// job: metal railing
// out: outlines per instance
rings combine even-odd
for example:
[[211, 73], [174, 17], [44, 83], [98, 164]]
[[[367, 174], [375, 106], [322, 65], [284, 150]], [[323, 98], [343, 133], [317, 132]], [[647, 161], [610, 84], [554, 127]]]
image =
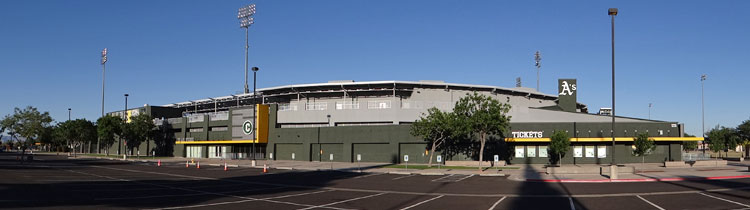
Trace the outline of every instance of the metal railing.
[[705, 160], [709, 160], [711, 159], [710, 154], [696, 153], [683, 153], [682, 156], [683, 161], [692, 161]]

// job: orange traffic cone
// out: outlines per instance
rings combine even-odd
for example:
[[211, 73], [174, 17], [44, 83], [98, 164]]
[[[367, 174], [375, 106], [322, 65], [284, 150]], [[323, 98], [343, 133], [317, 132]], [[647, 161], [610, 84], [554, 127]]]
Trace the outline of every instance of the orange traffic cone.
[[197, 167], [195, 168], [200, 169], [200, 163], [198, 160], [197, 165]]
[[188, 168], [189, 166], [189, 161], [186, 160], [186, 162], [185, 167]]
[[225, 161], [224, 167], [224, 171], [228, 171], [227, 163]]
[[268, 165], [264, 164], [263, 171], [263, 173], [267, 173], [267, 166]]
[[157, 166], [161, 166], [161, 163], [160, 158], [157, 163]]

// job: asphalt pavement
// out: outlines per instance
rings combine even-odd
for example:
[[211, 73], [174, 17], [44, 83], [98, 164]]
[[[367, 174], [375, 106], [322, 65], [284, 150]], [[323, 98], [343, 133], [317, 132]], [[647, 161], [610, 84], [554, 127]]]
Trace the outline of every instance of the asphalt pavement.
[[270, 169], [264, 173], [262, 168], [237, 167], [203, 164], [200, 169], [180, 162], [166, 162], [159, 166], [152, 162], [131, 162], [100, 159], [70, 159], [64, 156], [46, 155], [37, 155], [34, 161], [21, 164], [12, 154], [2, 153], [0, 157], [0, 208], [27, 209], [393, 209], [746, 209], [750, 208], [750, 179], [744, 178], [732, 179], [640, 182], [618, 183], [557, 183], [520, 181], [510, 180], [506, 177], [488, 177], [471, 174], [450, 174], [438, 175], [398, 174], [329, 170], [321, 171]]

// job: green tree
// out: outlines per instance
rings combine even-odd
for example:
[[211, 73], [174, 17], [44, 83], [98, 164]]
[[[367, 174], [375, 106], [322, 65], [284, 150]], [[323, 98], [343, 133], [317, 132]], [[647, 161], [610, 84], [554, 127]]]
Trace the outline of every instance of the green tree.
[[556, 130], [558, 131], [554, 131], [550, 138], [550, 145], [548, 148], [549, 157], [551, 163], [557, 163], [559, 166], [563, 162], [561, 161], [567, 151], [569, 151], [571, 142], [568, 133], [560, 130]]
[[108, 157], [109, 153], [109, 149], [115, 141], [116, 136], [122, 136], [122, 128], [123, 120], [119, 117], [107, 115], [102, 117], [97, 120], [97, 132], [99, 139], [100, 144], [105, 148], [105, 153]]
[[711, 150], [720, 154], [721, 151], [735, 148], [739, 144], [741, 143], [738, 133], [735, 129], [717, 125], [716, 127], [712, 129], [707, 133], [708, 139], [707, 143], [708, 143]]
[[433, 156], [437, 148], [441, 147], [446, 141], [454, 135], [453, 131], [456, 126], [454, 122], [455, 115], [449, 112], [444, 112], [434, 107], [427, 110], [427, 114], [423, 113], [421, 117], [412, 124], [410, 131], [412, 135], [421, 137], [426, 141], [431, 144], [431, 150], [428, 163], [428, 167], [432, 167]]
[[[692, 151], [697, 149], [698, 147], [698, 142], [696, 141], [683, 141], [683, 150], [687, 152], [688, 151]], [[696, 136], [685, 133], [684, 136], [687, 137], [694, 137]]]
[[73, 151], [75, 156], [76, 149], [75, 151], [76, 146], [83, 150], [82, 146], [87, 143], [95, 142], [97, 138], [97, 130], [95, 125], [90, 121], [83, 119], [78, 119], [74, 120], [71, 120], [58, 124], [58, 129], [61, 129], [57, 132], [57, 136], [61, 137], [66, 139], [67, 144]]
[[479, 94], [475, 92], [472, 94], [468, 94], [460, 99], [456, 104], [453, 111], [456, 116], [457, 124], [461, 125], [458, 129], [457, 133], [467, 133], [474, 134], [478, 137], [480, 142], [479, 155], [479, 170], [482, 169], [481, 165], [483, 161], [485, 143], [488, 137], [492, 135], [503, 137], [509, 128], [510, 116], [506, 115], [512, 106], [502, 103], [488, 96]]
[[744, 120], [737, 128], [737, 135], [739, 136], [743, 150], [743, 156], [747, 156], [747, 154], [750, 149], [750, 120]]
[[139, 147], [142, 142], [147, 141], [152, 138], [155, 134], [154, 130], [156, 126], [153, 122], [153, 118], [147, 114], [141, 114], [130, 118], [130, 123], [123, 123], [122, 130], [122, 136], [125, 138], [127, 147], [131, 148], [135, 148], [139, 154]]
[[639, 133], [634, 139], [634, 147], [633, 153], [634, 155], [642, 157], [642, 164], [645, 163], [645, 156], [649, 154], [655, 147], [655, 143], [653, 139], [649, 137], [648, 133]]
[[0, 133], [6, 132], [6, 130], [10, 138], [8, 142], [10, 146], [14, 140], [15, 139], [13, 138], [18, 139], [18, 134], [16, 131], [20, 126], [20, 120], [16, 115], [12, 114], [8, 114], [1, 120], [0, 121]]
[[59, 152], [63, 152], [67, 151], [66, 146], [69, 145], [68, 142], [68, 137], [65, 132], [67, 132], [61, 127], [65, 125], [63, 123], [59, 123], [53, 127], [53, 139], [52, 144], [55, 148], [55, 151], [59, 153]]
[[54, 132], [55, 126], [45, 126], [39, 138], [39, 142], [43, 144], [46, 148], [48, 152], [54, 145], [54, 137], [55, 139]]
[[50, 126], [50, 123], [54, 120], [50, 117], [48, 112], [40, 112], [34, 107], [28, 105], [25, 109], [15, 108], [13, 115], [6, 115], [4, 119], [0, 121], [0, 129], [4, 131], [4, 130], [8, 129], [11, 136], [15, 136], [17, 141], [22, 148], [22, 154], [24, 153], [26, 148], [39, 140], [45, 130], [45, 128]]

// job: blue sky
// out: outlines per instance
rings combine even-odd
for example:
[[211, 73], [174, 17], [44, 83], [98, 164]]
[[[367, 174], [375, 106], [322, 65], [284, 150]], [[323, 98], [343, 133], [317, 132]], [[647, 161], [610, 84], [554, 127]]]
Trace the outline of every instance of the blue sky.
[[701, 124], [700, 74], [709, 74], [705, 84], [707, 129], [716, 125], [734, 126], [750, 117], [747, 81], [750, 76], [746, 63], [750, 60], [750, 18], [745, 14], [750, 2], [738, 0], [720, 1], [359, 1], [98, 1], [12, 1], [0, 1], [0, 117], [13, 112], [13, 107], [34, 106], [49, 112], [58, 121], [67, 120], [67, 107], [73, 108], [73, 117], [94, 120], [100, 116], [101, 96], [101, 79], [100, 50], [109, 48], [106, 79], [105, 111], [115, 111], [124, 108], [123, 93], [130, 93], [129, 106], [158, 105], [232, 94], [243, 90], [244, 30], [240, 28], [236, 17], [237, 8], [250, 3], [257, 3], [256, 23], [250, 29], [250, 64], [261, 68], [258, 77], [258, 88], [292, 84], [325, 82], [331, 80], [373, 81], [378, 80], [443, 80], [447, 82], [514, 87], [516, 77], [522, 77], [524, 86], [534, 87], [536, 82], [533, 54], [537, 49], [542, 52], [541, 92], [555, 94], [557, 78], [578, 78], [578, 101], [588, 105], [591, 112], [611, 106], [610, 19], [606, 12], [608, 7], [617, 7], [621, 11], [616, 20], [617, 115], [648, 118], [648, 103], [653, 103], [651, 118], [685, 123], [689, 134], [699, 135]]

